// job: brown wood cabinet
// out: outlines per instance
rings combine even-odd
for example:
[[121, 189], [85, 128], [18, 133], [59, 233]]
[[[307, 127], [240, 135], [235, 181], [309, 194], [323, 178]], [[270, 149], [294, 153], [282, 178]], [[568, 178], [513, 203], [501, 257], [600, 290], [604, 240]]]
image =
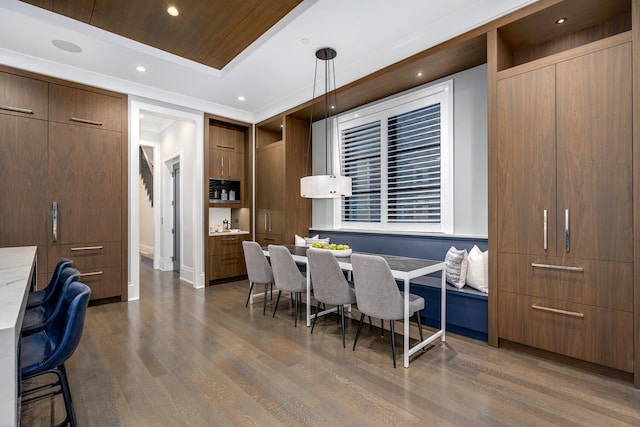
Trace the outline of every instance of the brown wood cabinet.
[[210, 202], [204, 204], [213, 207], [221, 207], [242, 208], [249, 205], [249, 201], [246, 171], [251, 169], [248, 155], [252, 132], [249, 124], [232, 121], [225, 121], [224, 119], [208, 115], [207, 125], [205, 129], [205, 137], [207, 142], [205, 146], [205, 165], [206, 177], [205, 188], [209, 189], [209, 178], [220, 180], [233, 181], [225, 186], [227, 191], [234, 190], [236, 199], [226, 202], [220, 199], [215, 199], [207, 192], [204, 199]]
[[309, 122], [286, 116], [278, 120], [283, 126], [268, 124], [277, 129], [259, 128], [257, 136], [256, 163], [256, 213], [255, 217], [256, 241], [262, 245], [275, 244], [293, 244], [295, 234], [306, 236], [311, 225], [311, 200], [300, 197], [300, 179], [305, 175], [309, 130]]
[[0, 119], [0, 163], [6, 179], [0, 180], [0, 193], [5, 200], [12, 200], [13, 209], [8, 210], [0, 226], [0, 246], [38, 245], [38, 286], [46, 286], [58, 260], [62, 257], [71, 258], [81, 273], [81, 279], [92, 288], [92, 300], [108, 298], [127, 299], [126, 267], [127, 225], [126, 182], [127, 139], [126, 134], [126, 96], [34, 75], [3, 67], [0, 73]]
[[[251, 238], [249, 234], [225, 234], [212, 236], [208, 236], [210, 209], [223, 208], [231, 208], [230, 218], [232, 227], [246, 231], [251, 231], [251, 200], [252, 164], [251, 147], [253, 139], [252, 127], [250, 124], [212, 115], [206, 114], [204, 134], [205, 139], [204, 156], [205, 183], [205, 210], [204, 215], [205, 229], [205, 283], [210, 284], [247, 275], [241, 241]], [[214, 180], [214, 188], [218, 190], [234, 191], [236, 199], [225, 201], [210, 197], [210, 179]]]
[[[0, 181], [0, 196], [5, 207], [0, 225], [0, 246], [16, 246], [33, 245], [38, 246], [37, 259], [37, 283], [47, 283], [47, 266], [48, 222], [49, 212], [48, 208], [47, 155], [47, 121], [17, 116], [0, 109], [0, 167], [2, 174]], [[31, 104], [19, 104], [27, 107]], [[0, 103], [5, 102], [0, 98]]]
[[207, 276], [209, 280], [213, 281], [247, 275], [245, 263], [242, 242], [246, 240], [250, 240], [250, 235], [246, 234], [223, 234], [216, 236], [208, 236], [209, 253], [207, 266], [208, 272]]
[[632, 54], [628, 35], [566, 52], [555, 59], [535, 62], [498, 73], [496, 89], [497, 115], [497, 249], [498, 337], [522, 343], [629, 372], [633, 372], [633, 275]]
[[257, 241], [263, 245], [272, 244], [279, 244], [283, 242], [284, 226], [284, 191], [285, 185], [284, 160], [284, 141], [279, 141], [257, 149], [256, 158], [256, 217], [255, 224]]

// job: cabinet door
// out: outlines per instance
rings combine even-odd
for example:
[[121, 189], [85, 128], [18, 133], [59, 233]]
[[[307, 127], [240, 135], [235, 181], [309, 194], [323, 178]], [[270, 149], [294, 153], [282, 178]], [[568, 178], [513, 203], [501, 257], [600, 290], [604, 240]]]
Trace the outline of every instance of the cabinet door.
[[[627, 43], [557, 64], [557, 106], [558, 128], [557, 136], [558, 154], [557, 164], [558, 184], [558, 219], [557, 226], [564, 237], [558, 240], [558, 254], [572, 257], [631, 262], [633, 253], [632, 188], [632, 67], [631, 43]], [[564, 238], [565, 220], [565, 209], [569, 217], [569, 236], [567, 245]]]
[[50, 202], [57, 202], [58, 206], [57, 242], [52, 242], [57, 244], [91, 242], [119, 241], [121, 237], [121, 213], [122, 199], [121, 176], [122, 172], [121, 151], [121, 137], [120, 133], [57, 123], [49, 123], [49, 156]]
[[[555, 249], [556, 200], [555, 137], [556, 130], [555, 119], [555, 76], [554, 65], [500, 80], [497, 86], [498, 120], [500, 124], [498, 131], [498, 188], [496, 192], [498, 204], [498, 248], [499, 252], [522, 253], [541, 255], [554, 255]], [[547, 243], [545, 248], [545, 210], [547, 215]]]
[[116, 97], [84, 90], [54, 84], [50, 84], [49, 91], [50, 94], [49, 99], [50, 121], [62, 123], [69, 123], [77, 125], [108, 130], [121, 131], [122, 125], [122, 120], [121, 99]]
[[0, 224], [0, 246], [46, 245], [50, 230], [47, 225], [49, 212], [47, 205], [48, 196], [47, 163], [47, 122], [45, 121], [0, 114], [0, 169], [2, 173], [0, 181], [0, 197], [4, 207]]
[[213, 149], [208, 151], [210, 155], [209, 172], [210, 177], [214, 178], [230, 180], [244, 180], [244, 153], [231, 150]]
[[257, 151], [256, 166], [256, 233], [281, 233], [284, 226], [283, 212], [284, 198], [284, 166], [283, 162], [284, 150], [284, 145], [280, 142], [265, 146]]
[[0, 113], [46, 120], [48, 119], [48, 83], [34, 79], [15, 75], [10, 73], [0, 72]]

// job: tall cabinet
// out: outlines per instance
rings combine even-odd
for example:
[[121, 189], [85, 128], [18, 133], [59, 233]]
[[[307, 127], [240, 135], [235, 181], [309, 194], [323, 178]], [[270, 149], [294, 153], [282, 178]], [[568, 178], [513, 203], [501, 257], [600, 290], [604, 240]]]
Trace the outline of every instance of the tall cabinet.
[[126, 300], [126, 244], [127, 240], [126, 171], [126, 96], [28, 74], [9, 69], [0, 71], [0, 119], [2, 130], [0, 165], [6, 173], [0, 183], [0, 193], [13, 209], [6, 209], [0, 230], [0, 246], [38, 245], [38, 284], [45, 286], [58, 260], [62, 257], [70, 258], [81, 273], [81, 280], [92, 288], [92, 300]]
[[255, 217], [256, 241], [264, 246], [271, 244], [293, 244], [295, 234], [306, 236], [311, 225], [311, 200], [300, 197], [300, 178], [305, 177], [309, 130], [309, 125], [307, 121], [288, 116], [283, 117], [258, 125], [256, 139], [256, 212]]
[[[205, 283], [210, 284], [222, 282], [247, 275], [242, 246], [242, 242], [250, 238], [251, 224], [251, 180], [252, 161], [251, 150], [253, 135], [251, 124], [209, 114], [205, 114], [204, 174], [205, 204], [204, 220], [205, 240]], [[218, 224], [209, 224], [210, 210], [222, 209], [229, 212], [230, 228], [242, 230], [242, 233], [217, 233], [212, 231]], [[227, 196], [224, 200], [220, 194], [224, 189]]]
[[634, 230], [633, 45], [628, 14], [596, 27], [590, 40], [583, 36], [544, 45], [535, 47], [524, 53], [513, 52], [511, 38], [519, 24], [526, 26], [526, 18], [489, 34], [490, 122], [493, 126], [490, 136], [490, 249], [495, 255], [490, 258], [490, 344], [498, 345], [501, 340], [513, 341], [628, 372], [634, 372], [638, 355], [634, 343]]

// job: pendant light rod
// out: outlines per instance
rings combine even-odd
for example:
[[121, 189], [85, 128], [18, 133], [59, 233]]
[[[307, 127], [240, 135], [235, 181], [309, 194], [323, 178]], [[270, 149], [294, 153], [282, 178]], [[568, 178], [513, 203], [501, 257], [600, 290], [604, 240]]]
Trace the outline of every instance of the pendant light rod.
[[[301, 196], [308, 198], [334, 198], [344, 196], [351, 196], [351, 177], [334, 176], [333, 163], [333, 152], [334, 146], [333, 141], [334, 133], [329, 119], [331, 109], [337, 109], [337, 92], [335, 74], [335, 64], [332, 60], [338, 55], [334, 48], [325, 47], [316, 51], [316, 63], [314, 73], [313, 91], [312, 95], [306, 170], [307, 175], [309, 171], [309, 162], [311, 155], [312, 130], [314, 115], [315, 94], [318, 65], [319, 60], [324, 61], [325, 82], [324, 99], [325, 145], [325, 174], [301, 177]], [[333, 105], [331, 101], [331, 93], [333, 93]], [[333, 71], [333, 82], [330, 80]], [[333, 92], [331, 88], [332, 82], [334, 86]]]

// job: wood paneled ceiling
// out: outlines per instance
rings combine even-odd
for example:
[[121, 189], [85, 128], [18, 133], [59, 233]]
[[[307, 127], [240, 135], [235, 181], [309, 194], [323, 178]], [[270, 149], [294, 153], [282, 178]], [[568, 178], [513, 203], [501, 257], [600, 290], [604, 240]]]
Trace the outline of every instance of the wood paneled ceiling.
[[[298, 5], [303, 0], [175, 0], [171, 1], [159, 0], [21, 0], [28, 3], [173, 54], [220, 70]], [[167, 13], [168, 6], [176, 6], [180, 15], [173, 17]]]

